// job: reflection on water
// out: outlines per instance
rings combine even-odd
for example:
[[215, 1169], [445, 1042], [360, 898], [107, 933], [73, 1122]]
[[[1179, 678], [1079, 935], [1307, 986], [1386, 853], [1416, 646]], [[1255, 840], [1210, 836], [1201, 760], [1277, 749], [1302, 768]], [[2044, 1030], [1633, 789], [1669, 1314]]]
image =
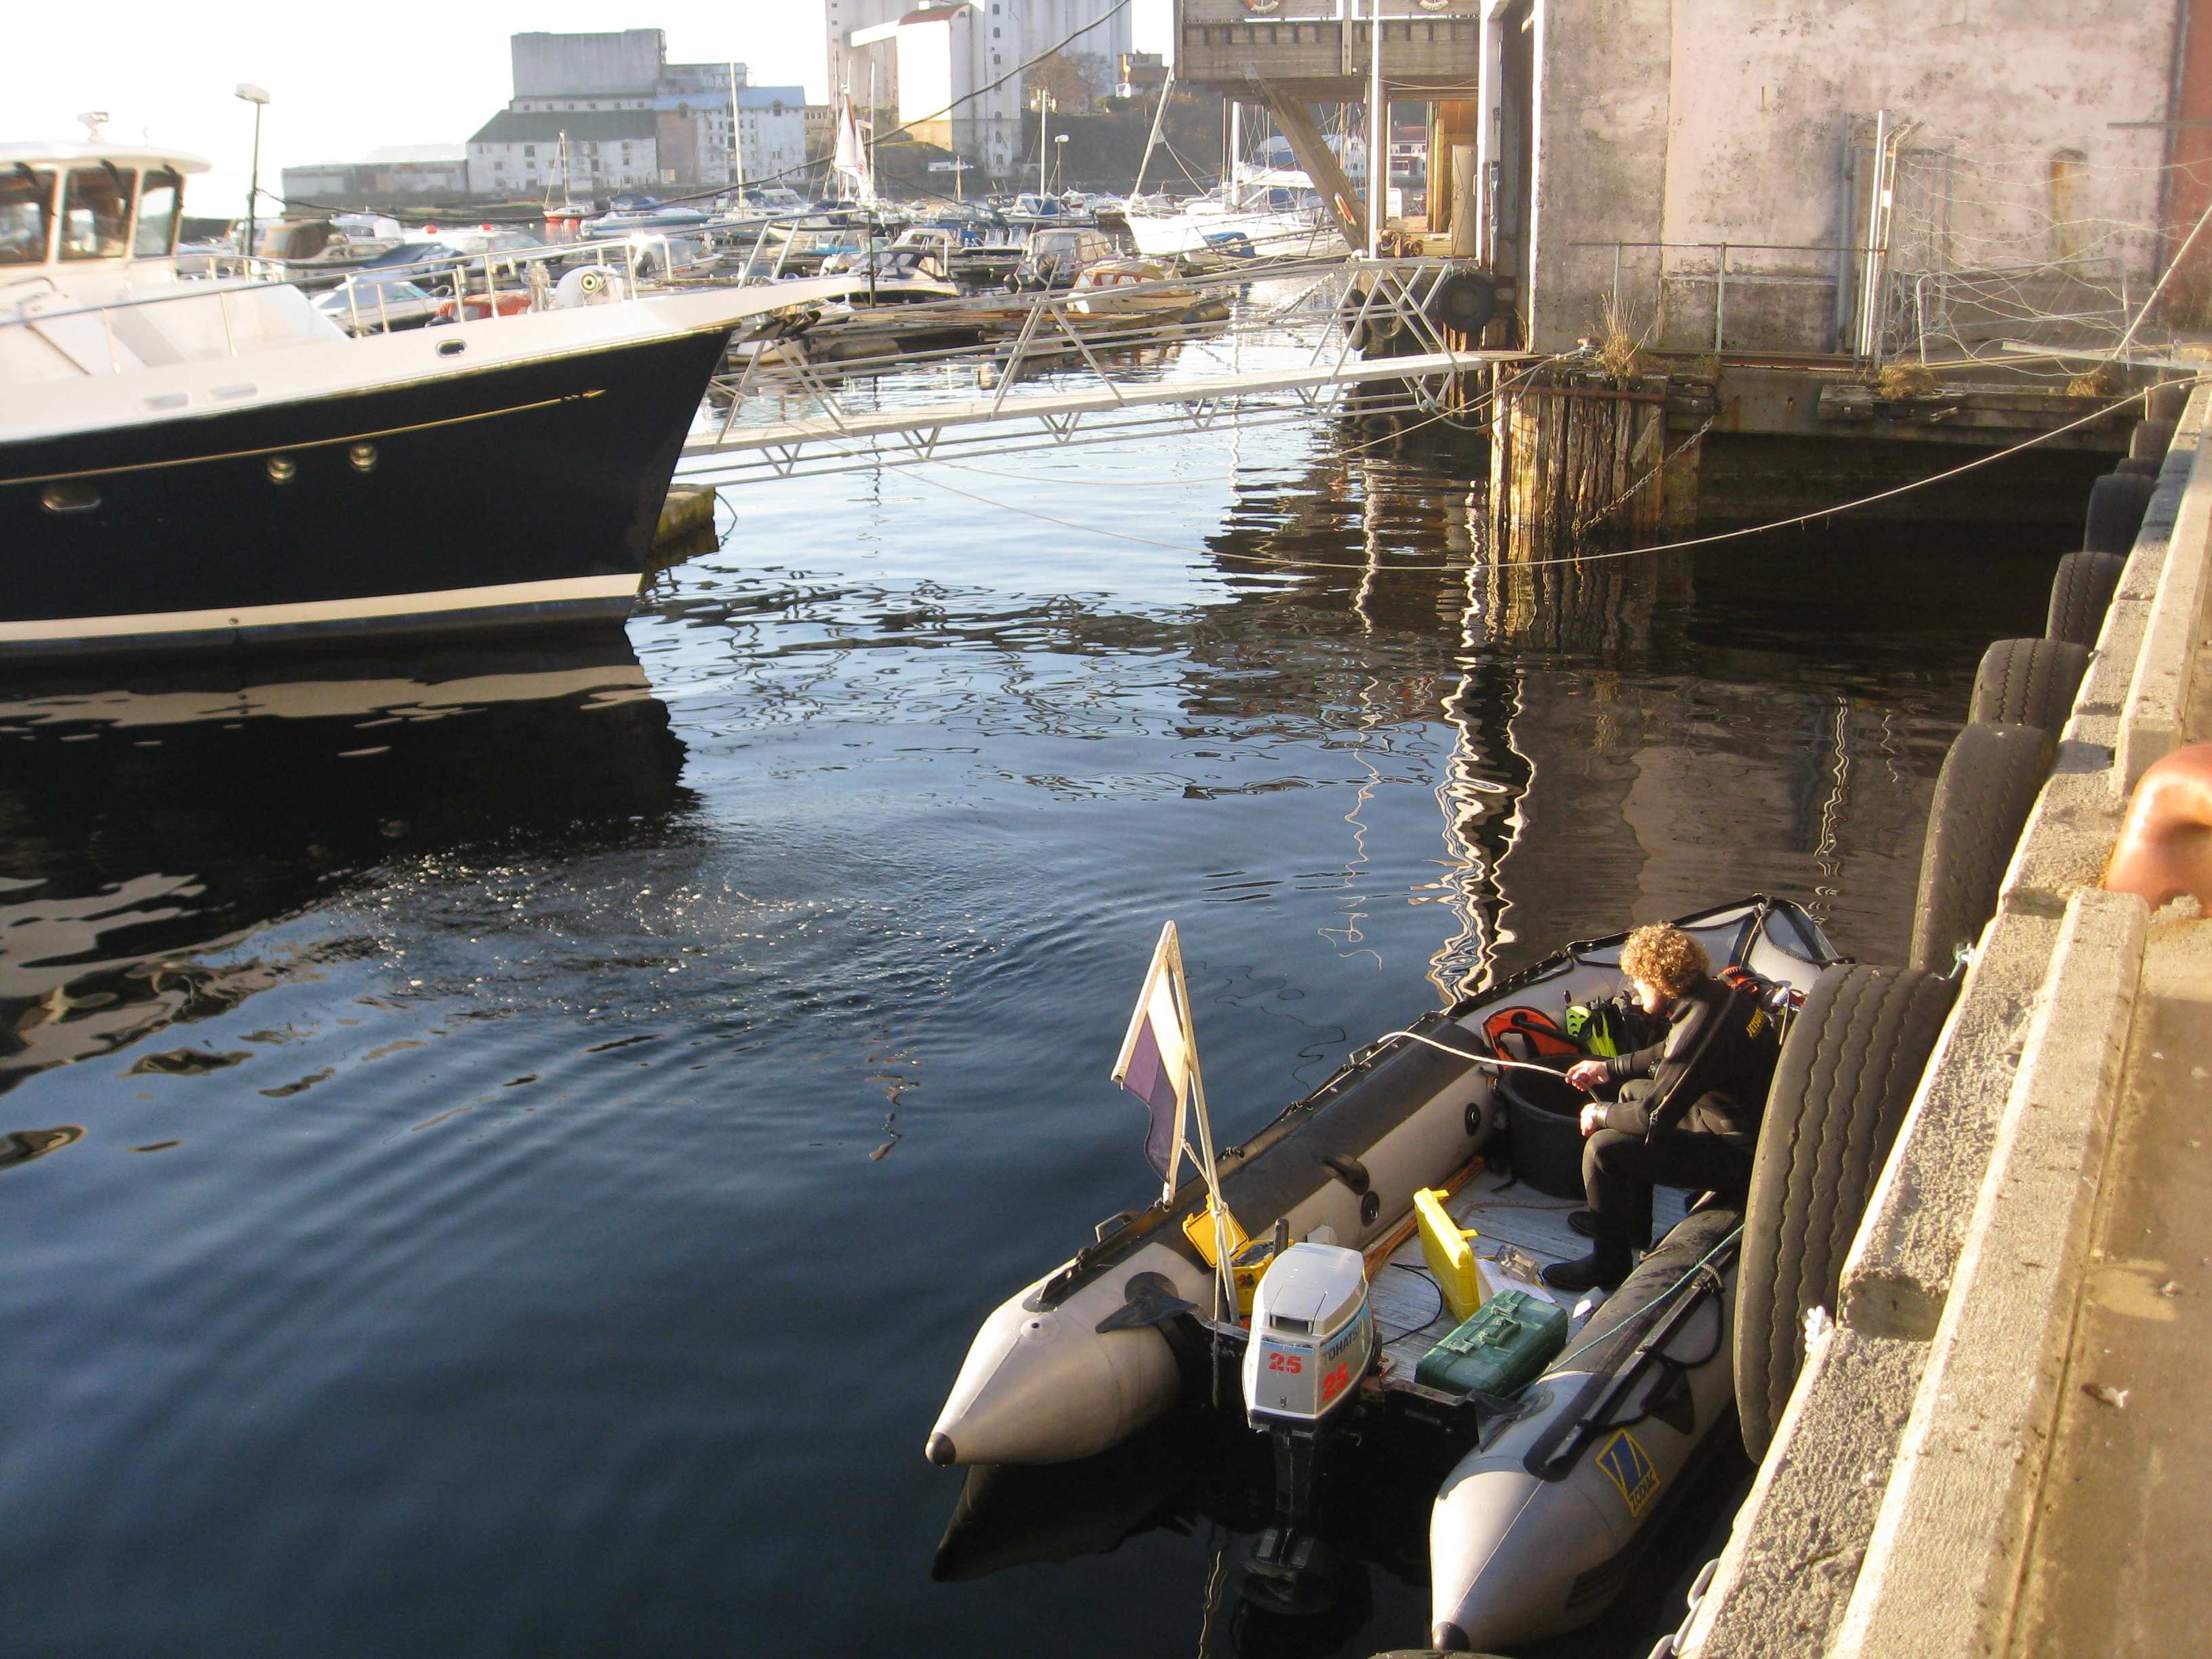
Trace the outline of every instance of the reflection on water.
[[79, 1140], [85, 1133], [81, 1126], [64, 1126], [53, 1128], [0, 1133], [0, 1169], [24, 1164]]
[[[918, 1449], [980, 1316], [1147, 1192], [1139, 1118], [1104, 1076], [1160, 921], [1180, 922], [1219, 1132], [1241, 1139], [1380, 1030], [1559, 943], [1761, 888], [1810, 901], [1842, 950], [1893, 961], [1907, 934], [1920, 817], [1985, 641], [2039, 629], [2053, 550], [1948, 548], [1879, 531], [1502, 573], [1486, 567], [1475, 462], [1454, 433], [1342, 421], [755, 488], [725, 498], [722, 543], [658, 575], [622, 643], [19, 687], [0, 693], [0, 1079], [18, 1152], [80, 1124], [82, 1138], [3, 1171], [0, 1413], [42, 1431], [0, 1443], [12, 1644], [68, 1656], [265, 1651], [633, 1654], [906, 1646], [918, 1652], [1364, 1654], [1422, 1635], [1421, 1495], [1360, 1487], [1331, 1506], [1359, 1529], [1362, 1584], [1330, 1620], [1293, 1626], [1247, 1610], [1226, 1581], [1253, 1515], [1233, 1480], [1192, 1498], [1164, 1464], [1047, 1528], [989, 1521], [932, 1559], [959, 1486]], [[1595, 1650], [1642, 1655], [1648, 1629]]]
[[[677, 809], [683, 746], [620, 632], [575, 642], [428, 654], [389, 662], [337, 658], [140, 672], [125, 684], [93, 675], [0, 685], [0, 1093], [41, 1069], [117, 1049], [169, 1025], [222, 1014], [283, 976], [313, 969], [313, 957], [208, 965], [191, 960], [290, 911], [374, 879], [388, 861], [432, 848], [527, 835], [578, 848]], [[221, 1058], [189, 1048], [141, 1060], [136, 1070], [209, 1070]]]

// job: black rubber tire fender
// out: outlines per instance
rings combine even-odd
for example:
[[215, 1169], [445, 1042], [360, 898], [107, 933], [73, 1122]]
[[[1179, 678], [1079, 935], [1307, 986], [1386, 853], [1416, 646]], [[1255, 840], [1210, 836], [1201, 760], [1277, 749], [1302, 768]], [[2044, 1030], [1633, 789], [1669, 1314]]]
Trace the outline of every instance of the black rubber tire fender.
[[1744, 1444], [1754, 1460], [1764, 1455], [1802, 1368], [1805, 1315], [1814, 1307], [1835, 1308], [1843, 1263], [1942, 1029], [1955, 990], [1951, 981], [1913, 969], [1856, 964], [1826, 969], [1791, 1024], [1771, 1087], [1747, 1199], [1732, 1335], [1735, 1387]]
[[2148, 418], [2179, 422], [2185, 411], [2190, 383], [2185, 380], [2167, 383], [2149, 388], [2146, 395], [2146, 414]]
[[2051, 638], [1997, 640], [1988, 647], [1977, 671], [1968, 715], [1969, 722], [2033, 726], [2056, 738], [2069, 714], [2086, 669], [2088, 652], [2083, 644]]
[[2177, 428], [2174, 420], [2151, 418], [2139, 421], [2130, 434], [2130, 458], [2161, 463]]
[[1996, 910], [2002, 877], [2048, 769], [2054, 745], [2049, 733], [2028, 726], [1971, 722], [1956, 737], [1937, 775], [1923, 842], [1908, 966], [1918, 969], [1949, 974], [1960, 948], [1973, 944]]
[[2093, 484], [2085, 520], [2084, 547], [2088, 550], [2124, 555], [2130, 551], [2155, 486], [2155, 479], [2108, 474], [2096, 479]]
[[1397, 317], [1387, 312], [1377, 311], [1363, 319], [1349, 315], [1346, 320], [1346, 328], [1352, 349], [1364, 354], [1384, 355], [1390, 351], [1399, 337], [1402, 325]]
[[2063, 555], [2055, 573], [2047, 616], [2046, 638], [2087, 647], [2094, 647], [2125, 564], [2124, 558], [2115, 553], [2083, 551]]
[[2161, 463], [2131, 457], [2122, 459], [2115, 463], [2112, 470], [2115, 475], [2150, 478], [2155, 478], [2160, 471]]
[[1497, 313], [1497, 285], [1486, 273], [1470, 268], [1450, 271], [1437, 281], [1424, 304], [1425, 313], [1435, 325], [1470, 335], [1479, 335]]

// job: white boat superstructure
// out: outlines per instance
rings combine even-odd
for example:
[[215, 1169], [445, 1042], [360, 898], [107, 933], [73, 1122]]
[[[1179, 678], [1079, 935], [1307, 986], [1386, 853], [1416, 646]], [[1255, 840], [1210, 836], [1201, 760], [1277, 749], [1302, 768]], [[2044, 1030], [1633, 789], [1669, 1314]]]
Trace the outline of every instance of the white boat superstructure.
[[1133, 202], [1125, 219], [1139, 253], [1150, 258], [1180, 260], [1187, 265], [1218, 267], [1268, 258], [1343, 257], [1350, 250], [1335, 221], [1318, 198], [1310, 178], [1301, 170], [1240, 170], [1231, 183], [1163, 213]]

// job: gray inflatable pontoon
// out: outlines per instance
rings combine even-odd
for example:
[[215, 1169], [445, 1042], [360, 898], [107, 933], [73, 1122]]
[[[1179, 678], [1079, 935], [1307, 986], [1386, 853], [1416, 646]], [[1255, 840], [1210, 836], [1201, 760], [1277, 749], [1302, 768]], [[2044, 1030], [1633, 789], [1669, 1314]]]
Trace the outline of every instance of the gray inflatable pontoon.
[[1691, 1212], [1599, 1308], [1551, 1368], [1481, 1429], [1480, 1443], [1453, 1468], [1438, 1491], [1431, 1518], [1431, 1643], [1452, 1652], [1508, 1648], [1576, 1628], [1597, 1617], [1621, 1587], [1670, 1500], [1735, 1423], [1731, 1361], [1735, 1274], [1742, 1217], [1736, 1208], [1713, 1205]]

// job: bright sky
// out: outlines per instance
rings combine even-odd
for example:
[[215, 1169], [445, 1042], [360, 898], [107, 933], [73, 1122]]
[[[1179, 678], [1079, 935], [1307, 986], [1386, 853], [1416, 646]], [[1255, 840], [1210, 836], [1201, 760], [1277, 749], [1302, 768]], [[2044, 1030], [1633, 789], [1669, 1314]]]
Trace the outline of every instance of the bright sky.
[[[301, 0], [233, 0], [199, 8], [118, 0], [88, 15], [54, 4], [11, 7], [0, 69], [0, 142], [82, 136], [79, 112], [107, 110], [110, 136], [151, 138], [209, 159], [214, 172], [189, 189], [193, 210], [208, 216], [241, 210], [251, 152], [252, 110], [232, 94], [239, 82], [258, 83], [272, 99], [263, 112], [261, 168], [264, 188], [276, 189], [283, 166], [363, 159], [376, 146], [464, 141], [512, 96], [508, 34], [528, 30], [579, 32], [660, 27], [672, 61], [742, 61], [755, 84], [804, 84], [811, 101], [827, 97], [822, 0], [528, 0], [514, 8], [460, 4], [408, 8]], [[1172, 0], [1134, 0], [1137, 47], [1167, 51]]]

